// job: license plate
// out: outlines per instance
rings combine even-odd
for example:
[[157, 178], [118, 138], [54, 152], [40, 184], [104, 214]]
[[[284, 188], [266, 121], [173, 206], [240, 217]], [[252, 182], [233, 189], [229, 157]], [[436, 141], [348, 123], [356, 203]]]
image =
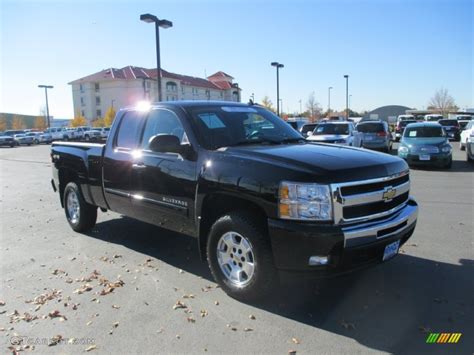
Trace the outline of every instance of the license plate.
[[398, 252], [399, 248], [400, 240], [396, 240], [398, 241], [386, 245], [384, 252], [383, 259], [383, 261], [385, 261], [395, 256]]
[[425, 154], [423, 155], [419, 155], [419, 160], [425, 161], [429, 161], [430, 160], [430, 156], [429, 154]]
[[370, 136], [366, 136], [365, 139], [367, 141], [372, 141], [373, 139], [374, 138]]

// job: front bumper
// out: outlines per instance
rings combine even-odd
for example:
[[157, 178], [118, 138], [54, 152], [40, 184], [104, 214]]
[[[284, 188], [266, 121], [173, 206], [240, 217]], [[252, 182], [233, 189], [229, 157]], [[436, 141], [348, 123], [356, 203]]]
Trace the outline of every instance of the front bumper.
[[420, 160], [418, 154], [407, 154], [406, 156], [398, 155], [402, 158], [410, 165], [440, 166], [441, 167], [447, 165], [452, 159], [452, 153], [438, 153], [434, 154], [430, 154], [430, 160]]
[[[415, 229], [418, 212], [418, 204], [411, 198], [403, 208], [390, 216], [374, 221], [349, 225], [334, 225], [298, 222], [273, 219], [268, 219], [268, 227], [272, 248], [275, 266], [283, 272], [299, 272], [316, 277], [321, 277], [344, 273], [382, 262], [383, 255], [385, 246], [399, 239], [401, 247], [410, 237]], [[310, 256], [330, 256], [328, 265], [313, 266], [309, 265]]]

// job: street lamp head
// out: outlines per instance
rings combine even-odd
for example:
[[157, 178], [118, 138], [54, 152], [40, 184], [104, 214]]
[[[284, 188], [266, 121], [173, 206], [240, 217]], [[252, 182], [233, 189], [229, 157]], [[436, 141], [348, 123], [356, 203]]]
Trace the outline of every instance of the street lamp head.
[[141, 15], [140, 16], [140, 20], [141, 20], [148, 23], [159, 22], [158, 18], [155, 16], [151, 14], [143, 14]]
[[285, 66], [282, 64], [278, 64], [278, 68], [282, 68]]
[[278, 62], [273, 62], [272, 61], [271, 66], [274, 66], [276, 67], [280, 64]]
[[39, 88], [43, 88], [50, 89], [54, 88], [54, 86], [48, 85], [38, 85]]
[[345, 76], [343, 77], [347, 79], [349, 76], [350, 75], [343, 75]]
[[173, 26], [172, 22], [167, 20], [159, 20], [158, 23], [159, 26], [165, 29], [169, 28]]
[[327, 88], [330, 90], [333, 89], [332, 85], [331, 87]]

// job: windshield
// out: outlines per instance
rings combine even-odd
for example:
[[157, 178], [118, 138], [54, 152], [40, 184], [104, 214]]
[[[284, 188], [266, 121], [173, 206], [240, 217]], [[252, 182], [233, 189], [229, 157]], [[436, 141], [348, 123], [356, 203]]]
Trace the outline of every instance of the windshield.
[[443, 116], [437, 115], [433, 116], [425, 116], [425, 119], [428, 121], [437, 121], [443, 118]]
[[201, 145], [207, 149], [216, 149], [222, 147], [246, 144], [269, 143], [279, 143], [290, 140], [303, 140], [302, 136], [284, 121], [272, 113], [262, 108], [257, 107], [224, 106], [193, 107], [189, 111], [197, 128], [198, 136]]
[[367, 133], [374, 133], [381, 132], [385, 131], [384, 125], [381, 123], [362, 123], [357, 126], [357, 130], [358, 132]]
[[442, 128], [433, 126], [434, 127], [423, 126], [419, 126], [421, 127], [408, 127], [406, 128], [404, 133], [404, 137], [411, 138], [431, 138], [444, 137], [444, 133]]
[[437, 122], [443, 126], [457, 126], [459, 125], [457, 121], [458, 120], [451, 119], [453, 120], [449, 119], [451, 120], [439, 120], [441, 121]]
[[319, 124], [316, 128], [313, 133], [313, 135], [348, 135], [349, 133], [349, 124]]
[[301, 130], [301, 133], [306, 133], [310, 131], [313, 131], [314, 129], [317, 125], [318, 124], [306, 124], [308, 125], [304, 125]]

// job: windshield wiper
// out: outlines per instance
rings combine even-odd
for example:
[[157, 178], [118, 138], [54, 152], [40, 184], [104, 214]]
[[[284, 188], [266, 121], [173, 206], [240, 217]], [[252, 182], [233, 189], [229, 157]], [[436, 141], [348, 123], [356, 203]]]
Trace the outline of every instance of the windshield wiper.
[[299, 137], [296, 137], [292, 138], [286, 138], [281, 140], [280, 142], [283, 143], [292, 143], [305, 142], [307, 141], [303, 138]]
[[256, 140], [246, 140], [240, 141], [230, 145], [228, 146], [233, 146], [248, 145], [264, 143], [275, 144], [281, 144], [281, 140], [277, 140], [268, 138], [260, 138]]

